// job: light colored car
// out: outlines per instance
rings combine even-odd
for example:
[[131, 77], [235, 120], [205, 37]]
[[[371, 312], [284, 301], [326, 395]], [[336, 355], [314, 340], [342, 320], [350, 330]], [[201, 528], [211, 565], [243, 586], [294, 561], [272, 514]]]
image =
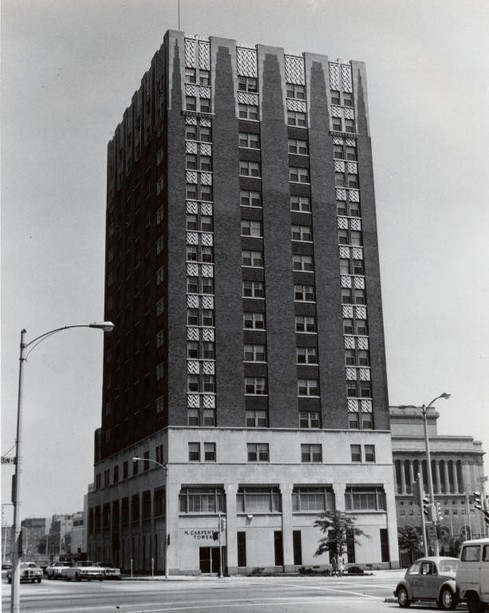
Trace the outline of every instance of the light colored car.
[[[23, 582], [41, 583], [42, 579], [43, 573], [42, 569], [33, 562], [20, 562], [20, 566], [19, 570], [20, 576], [20, 581]], [[8, 569], [7, 576], [8, 583], [12, 583], [12, 569]]]
[[63, 577], [68, 580], [80, 581], [85, 580], [89, 581], [93, 579], [101, 581], [105, 578], [105, 574], [104, 569], [100, 567], [97, 563], [85, 560], [83, 561], [73, 561], [72, 566], [63, 570]]
[[457, 570], [456, 578], [458, 594], [461, 600], [466, 600], [469, 613], [479, 613], [485, 610], [489, 605], [489, 538], [483, 538], [474, 540], [466, 541], [462, 544], [460, 555], [460, 561]]
[[121, 578], [121, 572], [120, 568], [115, 567], [110, 563], [108, 563], [102, 562], [97, 564], [104, 569], [105, 573], [105, 579], [110, 580], [108, 579], [115, 580], [120, 580]]
[[399, 582], [394, 592], [400, 607], [405, 608], [409, 607], [412, 602], [419, 601], [434, 601], [441, 610], [453, 610], [459, 603], [455, 581], [458, 559], [449, 557], [431, 556], [416, 560], [407, 570], [403, 580]]
[[65, 561], [61, 561], [57, 562], [54, 562], [46, 568], [46, 572], [47, 578], [51, 580], [59, 579], [63, 577], [63, 572], [71, 566], [71, 562]]

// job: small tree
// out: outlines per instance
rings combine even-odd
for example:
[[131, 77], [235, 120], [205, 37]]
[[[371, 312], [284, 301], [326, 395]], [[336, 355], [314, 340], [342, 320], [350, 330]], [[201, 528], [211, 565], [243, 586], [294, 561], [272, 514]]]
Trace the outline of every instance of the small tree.
[[406, 525], [406, 526], [398, 528], [398, 540], [399, 550], [404, 553], [409, 553], [411, 563], [417, 558], [421, 556], [423, 552], [423, 543], [421, 531], [419, 528], [411, 525]]
[[319, 540], [318, 547], [314, 555], [317, 557], [328, 551], [330, 556], [338, 567], [338, 558], [342, 556], [347, 550], [347, 542], [349, 538], [352, 538], [356, 545], [361, 545], [355, 537], [364, 536], [370, 538], [362, 530], [355, 525], [356, 517], [352, 516], [347, 513], [336, 510], [323, 512], [316, 521], [315, 519], [314, 527], [318, 527], [325, 536]]

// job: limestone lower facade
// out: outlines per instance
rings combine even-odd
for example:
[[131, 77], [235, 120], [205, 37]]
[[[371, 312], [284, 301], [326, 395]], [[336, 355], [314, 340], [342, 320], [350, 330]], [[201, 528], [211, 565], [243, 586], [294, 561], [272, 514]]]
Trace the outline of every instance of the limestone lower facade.
[[[167, 554], [169, 574], [227, 573], [232, 574], [252, 572], [257, 569], [287, 571], [309, 566], [329, 567], [330, 561], [325, 555], [314, 557], [322, 533], [313, 524], [322, 511], [334, 509], [350, 512], [356, 519], [356, 524], [365, 534], [355, 543], [350, 539], [343, 559], [351, 565], [391, 568], [398, 566], [397, 528], [390, 433], [386, 431], [310, 431], [230, 428], [167, 428], [95, 466], [95, 481], [88, 494], [88, 556], [95, 560], [111, 561], [125, 571], [163, 573]], [[165, 500], [166, 483], [169, 494]]]

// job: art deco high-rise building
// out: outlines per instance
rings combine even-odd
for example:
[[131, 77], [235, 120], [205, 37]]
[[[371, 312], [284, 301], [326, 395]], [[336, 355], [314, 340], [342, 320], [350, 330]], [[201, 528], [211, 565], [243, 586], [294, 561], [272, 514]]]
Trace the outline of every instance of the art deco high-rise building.
[[213, 572], [218, 568], [220, 543], [225, 567], [231, 574], [255, 567], [289, 568], [310, 564], [327, 564], [330, 560], [313, 557], [320, 534], [312, 525], [320, 512], [333, 508], [354, 512], [359, 526], [372, 538], [347, 546], [349, 562], [396, 564], [398, 559], [379, 267], [365, 65], [309, 53], [288, 56], [283, 49], [261, 45], [250, 47], [222, 38], [199, 39], [168, 31], [108, 148], [106, 283], [106, 317], [117, 325], [105, 346], [102, 424], [95, 437], [95, 479], [89, 495], [89, 556], [139, 570], [164, 569], [166, 553], [170, 572]]

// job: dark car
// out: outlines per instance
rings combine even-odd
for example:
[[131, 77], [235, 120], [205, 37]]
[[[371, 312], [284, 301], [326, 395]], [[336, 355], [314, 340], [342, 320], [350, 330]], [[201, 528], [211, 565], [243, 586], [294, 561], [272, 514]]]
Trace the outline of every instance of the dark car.
[[458, 562], [457, 558], [432, 556], [419, 559], [412, 564], [407, 570], [403, 580], [399, 582], [394, 592], [400, 607], [405, 608], [409, 607], [412, 602], [419, 601], [434, 601], [441, 610], [452, 610], [457, 606], [458, 602], [455, 579]]

